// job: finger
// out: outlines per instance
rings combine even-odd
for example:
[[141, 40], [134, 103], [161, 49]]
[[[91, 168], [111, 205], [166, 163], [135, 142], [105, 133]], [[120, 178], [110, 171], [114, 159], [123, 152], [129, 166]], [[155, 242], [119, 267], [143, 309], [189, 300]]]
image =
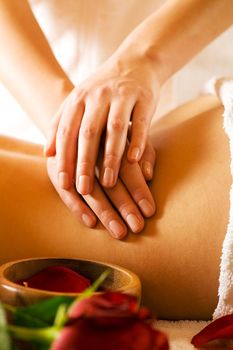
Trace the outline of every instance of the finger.
[[125, 225], [117, 213], [112, 206], [112, 205], [108, 200], [104, 193], [101, 189], [97, 179], [95, 179], [94, 186], [93, 190], [91, 194], [85, 195], [83, 197], [87, 203], [92, 209], [102, 223], [114, 238], [121, 239], [125, 237], [127, 233], [127, 229]]
[[116, 184], [113, 188], [109, 189], [104, 189], [105, 192], [114, 206], [121, 215], [121, 216], [127, 224], [131, 231], [135, 233], [139, 233], [143, 229], [144, 225], [144, 220], [141, 214], [136, 205], [127, 191], [120, 179], [118, 179]]
[[145, 149], [139, 163], [141, 169], [144, 177], [146, 181], [150, 181], [153, 177], [153, 173], [156, 159], [156, 152], [152, 145], [151, 141], [148, 138]]
[[109, 113], [107, 125], [106, 138], [105, 144], [103, 165], [101, 173], [101, 182], [103, 186], [108, 187], [113, 187], [116, 183], [120, 166], [123, 153], [125, 148], [127, 137], [128, 126], [132, 111], [134, 103], [134, 99], [126, 99], [122, 97], [112, 102]]
[[[140, 167], [144, 177], [146, 181], [150, 181], [153, 177], [153, 173], [155, 165], [156, 159], [156, 152], [149, 137], [147, 137], [147, 140], [145, 148], [141, 158], [139, 162]], [[131, 139], [131, 130], [132, 124], [130, 121], [128, 131], [128, 139]]]
[[155, 203], [153, 199], [152, 195], [142, 173], [138, 163], [133, 163], [129, 162], [125, 153], [123, 158], [122, 165], [120, 171], [120, 177], [124, 184], [127, 189], [145, 217], [151, 217], [155, 212]]
[[81, 124], [78, 142], [78, 155], [76, 175], [76, 185], [77, 189], [80, 194], [85, 195], [91, 193], [93, 189], [93, 185], [95, 172], [95, 165], [99, 147], [102, 132], [107, 116], [108, 112], [109, 104], [105, 102], [101, 103], [97, 101], [93, 103], [88, 102], [86, 106], [85, 112]]
[[54, 157], [50, 157], [48, 160], [48, 170], [49, 176], [53, 184], [59, 195], [64, 203], [75, 216], [85, 225], [89, 227], [93, 227], [96, 225], [97, 219], [96, 221], [96, 216], [94, 214], [88, 206], [81, 198], [73, 185], [68, 191], [66, 190], [61, 189], [57, 181], [56, 166], [56, 162]]
[[[129, 193], [120, 179], [118, 177], [116, 184], [113, 188], [102, 188], [107, 195], [111, 202], [117, 210], [121, 216], [128, 225], [132, 232], [137, 233], [143, 229], [144, 225], [144, 220], [137, 206], [133, 200]], [[101, 168], [103, 157], [103, 151], [104, 150], [100, 149], [97, 160], [96, 176], [98, 180], [100, 175], [99, 169]]]
[[54, 117], [52, 119], [46, 137], [47, 141], [44, 147], [44, 154], [46, 157], [50, 157], [55, 155], [56, 153], [56, 135], [60, 119], [63, 112], [66, 101], [66, 98], [60, 106]]
[[154, 111], [151, 105], [146, 101], [138, 101], [135, 105], [132, 115], [132, 120], [131, 139], [128, 152], [128, 157], [129, 161], [134, 162], [139, 162], [140, 159], [144, 151], [146, 143], [148, 131], [151, 119]]
[[59, 185], [62, 189], [69, 189], [72, 184], [76, 165], [77, 153], [77, 142], [79, 130], [84, 112], [85, 107], [83, 100], [75, 100], [73, 97], [66, 105], [61, 118], [58, 128], [56, 136], [56, 153], [57, 169]]

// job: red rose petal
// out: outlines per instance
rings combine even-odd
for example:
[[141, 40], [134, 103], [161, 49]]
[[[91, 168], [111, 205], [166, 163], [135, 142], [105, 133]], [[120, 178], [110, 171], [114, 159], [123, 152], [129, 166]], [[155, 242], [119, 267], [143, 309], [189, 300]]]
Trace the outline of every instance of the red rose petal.
[[203, 330], [193, 337], [191, 342], [195, 347], [199, 347], [204, 345], [209, 342], [214, 340], [221, 339], [233, 338], [233, 316], [232, 314], [230, 315], [224, 316], [215, 320], [206, 327]]
[[90, 280], [73, 270], [69, 268], [62, 266], [52, 266], [46, 268], [29, 278], [25, 280], [17, 282], [20, 284], [25, 285], [31, 288], [35, 288], [43, 290], [66, 293], [78, 293], [82, 292], [91, 285]]

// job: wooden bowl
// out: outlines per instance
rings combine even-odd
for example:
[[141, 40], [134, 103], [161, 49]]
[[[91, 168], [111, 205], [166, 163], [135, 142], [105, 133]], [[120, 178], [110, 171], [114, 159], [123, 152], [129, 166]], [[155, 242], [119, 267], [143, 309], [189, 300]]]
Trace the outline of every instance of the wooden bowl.
[[102, 287], [112, 291], [118, 291], [130, 294], [136, 296], [140, 302], [141, 292], [141, 284], [137, 275], [130, 271], [119, 266], [95, 261], [74, 259], [48, 258], [34, 258], [32, 259], [28, 259], [18, 260], [6, 263], [0, 267], [0, 300], [5, 303], [17, 306], [25, 306], [40, 301], [40, 300], [63, 295], [74, 297], [78, 295], [73, 293], [63, 293], [47, 291], [25, 287], [14, 282], [26, 279], [32, 276], [46, 267], [51, 266], [63, 266], [68, 267], [82, 274], [91, 280], [91, 282], [95, 281], [103, 271], [110, 267], [110, 273], [104, 282]]

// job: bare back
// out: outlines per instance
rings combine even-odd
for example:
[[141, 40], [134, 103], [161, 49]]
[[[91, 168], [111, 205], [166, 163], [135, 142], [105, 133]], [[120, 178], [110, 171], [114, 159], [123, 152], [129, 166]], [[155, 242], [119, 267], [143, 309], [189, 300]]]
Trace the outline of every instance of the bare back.
[[154, 123], [151, 130], [152, 139], [158, 154], [155, 176], [151, 185], [151, 189], [156, 199], [157, 213], [153, 218], [147, 221], [144, 231], [139, 235], [129, 234], [124, 241], [113, 240], [100, 224], [95, 230], [85, 227], [74, 218], [58, 197], [48, 179], [44, 161], [40, 147], [2, 138], [0, 142], [1, 149], [0, 154], [0, 187], [1, 197], [0, 208], [1, 262], [18, 258], [37, 256], [52, 256], [81, 257], [116, 263], [136, 271], [143, 282], [143, 302], [153, 308], [159, 317], [169, 319], [202, 319], [210, 317], [217, 303], [217, 291], [221, 248], [228, 220], [229, 206], [229, 192], [231, 180], [229, 166], [230, 158], [227, 138], [222, 127], [222, 107], [214, 97], [202, 97], [181, 107]]

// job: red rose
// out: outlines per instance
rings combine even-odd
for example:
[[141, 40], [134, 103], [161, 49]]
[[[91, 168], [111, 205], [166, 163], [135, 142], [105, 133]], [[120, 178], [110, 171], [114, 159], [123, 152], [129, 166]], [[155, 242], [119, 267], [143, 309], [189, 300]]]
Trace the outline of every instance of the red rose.
[[[216, 340], [227, 339], [232, 339], [233, 341], [233, 315], [228, 315], [217, 319], [211, 323], [200, 332], [192, 338], [192, 339], [191, 343], [196, 347], [200, 347], [207, 344], [208, 342]], [[232, 345], [231, 343], [231, 348], [229, 347], [224, 347], [227, 349], [233, 349]]]
[[52, 345], [51, 350], [109, 350], [168, 350], [168, 343], [164, 334], [151, 328], [148, 324], [136, 318], [132, 318], [120, 325], [120, 318], [117, 325], [106, 327], [106, 325], [102, 326], [88, 317], [89, 319], [81, 318], [71, 325], [63, 328], [59, 336]]
[[148, 317], [149, 313], [148, 309], [143, 309], [139, 310], [137, 299], [133, 296], [121, 293], [115, 292], [106, 292], [103, 294], [97, 294], [90, 297], [77, 302], [72, 308], [69, 313], [69, 318], [71, 319], [78, 318], [82, 316], [87, 318], [90, 317], [128, 317], [140, 313], [144, 310], [145, 313], [144, 318]]
[[148, 309], [144, 308], [138, 309], [138, 304], [136, 298], [125, 294], [106, 292], [106, 293], [93, 296], [78, 302], [73, 306], [69, 314], [70, 319], [68, 323], [62, 330], [59, 336], [52, 345], [52, 350], [107, 350], [168, 350], [168, 344], [167, 339], [164, 334], [152, 328], [147, 319], [150, 313]]
[[83, 291], [91, 285], [90, 280], [81, 275], [75, 271], [69, 268], [62, 266], [52, 266], [46, 268], [29, 278], [18, 282], [19, 284], [26, 285], [27, 287], [50, 291], [66, 293], [79, 293]]

